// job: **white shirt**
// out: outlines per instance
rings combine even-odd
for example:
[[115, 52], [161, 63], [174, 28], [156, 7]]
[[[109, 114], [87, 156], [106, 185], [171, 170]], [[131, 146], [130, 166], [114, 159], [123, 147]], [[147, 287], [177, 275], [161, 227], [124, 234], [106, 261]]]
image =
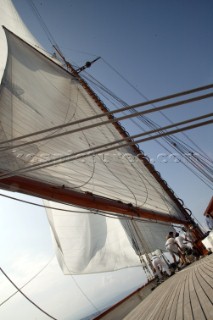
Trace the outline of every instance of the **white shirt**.
[[166, 248], [166, 249], [173, 252], [178, 253], [178, 247], [177, 243], [176, 243], [174, 238], [170, 238], [168, 239], [167, 240], [165, 244]]
[[179, 234], [179, 236], [175, 238], [175, 242], [179, 245], [180, 248], [183, 248], [185, 244], [185, 239], [181, 236]]
[[180, 235], [179, 236], [175, 238], [175, 242], [178, 244], [181, 249], [190, 248], [193, 246], [188, 242], [186, 242], [185, 238]]

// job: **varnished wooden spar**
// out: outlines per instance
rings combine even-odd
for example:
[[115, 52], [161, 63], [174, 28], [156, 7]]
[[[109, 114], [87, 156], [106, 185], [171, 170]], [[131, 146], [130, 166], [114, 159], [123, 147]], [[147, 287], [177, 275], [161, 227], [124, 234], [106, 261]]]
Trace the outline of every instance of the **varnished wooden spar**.
[[[67, 189], [64, 187], [56, 187], [44, 182], [34, 180], [24, 177], [15, 176], [7, 178], [0, 180], [0, 188], [10, 191], [14, 191], [50, 200], [66, 204], [76, 205], [90, 209], [95, 209], [125, 215], [130, 217], [134, 217], [159, 221], [184, 225], [190, 225], [191, 221], [179, 219], [168, 214], [164, 214], [162, 213], [136, 207], [130, 204], [126, 204], [120, 201], [104, 198], [94, 194], [90, 193], [84, 193], [71, 190]], [[0, 174], [4, 174], [1, 171]]]
[[154, 290], [148, 297], [126, 316], [122, 320], [200, 320], [209, 320], [213, 319], [213, 254], [210, 255], [190, 265], [167, 280]]

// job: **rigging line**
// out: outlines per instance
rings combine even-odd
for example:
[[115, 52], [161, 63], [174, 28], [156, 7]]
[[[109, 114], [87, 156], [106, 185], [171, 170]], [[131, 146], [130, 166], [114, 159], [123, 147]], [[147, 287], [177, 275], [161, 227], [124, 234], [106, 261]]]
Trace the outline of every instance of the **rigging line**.
[[140, 243], [140, 244], [143, 248], [143, 252], [144, 250], [143, 254], [146, 253], [144, 254], [148, 254], [147, 240], [146, 242], [140, 230], [139, 229], [138, 225], [134, 222], [136, 221], [132, 221], [131, 226], [132, 224], [133, 229], [133, 233], [135, 230], [135, 233], [138, 239], [138, 243]]
[[213, 170], [210, 165], [198, 155], [191, 153], [184, 153], [183, 149], [182, 151], [179, 145], [175, 147], [177, 150], [181, 150], [178, 152], [182, 152], [182, 154], [183, 158], [187, 160], [188, 162], [192, 164], [199, 170], [206, 174], [208, 173], [211, 174], [213, 173]]
[[[149, 113], [157, 112], [157, 111], [175, 107], [190, 103], [195, 101], [202, 100], [208, 98], [213, 97], [213, 93], [209, 94], [196, 97], [169, 104], [158, 107], [155, 109], [150, 109], [143, 111], [137, 112], [120, 117], [107, 120], [82, 127], [77, 128], [72, 130], [56, 134], [50, 135], [47, 136], [42, 138], [31, 141], [30, 141], [13, 146], [5, 147], [1, 147], [1, 151], [5, 151], [34, 143], [44, 141], [58, 137], [73, 133], [79, 132], [79, 131], [91, 129], [91, 128], [104, 125], [111, 123], [116, 123], [116, 122], [135, 117]], [[60, 126], [62, 127], [66, 127], [67, 125], [78, 124], [82, 122], [88, 121], [95, 118], [105, 116], [105, 114], [101, 114], [85, 119], [83, 119], [75, 121], [69, 124], [64, 124]], [[20, 139], [20, 137], [14, 139], [8, 140], [1, 143], [0, 144], [5, 143], [3, 144]], [[179, 125], [177, 124], [172, 124], [173, 127]], [[114, 111], [114, 113], [117, 113], [119, 109]], [[53, 128], [49, 129], [45, 129], [48, 130], [53, 130]], [[27, 136], [22, 136], [21, 138], [25, 137]], [[35, 134], [30, 134], [33, 135]]]
[[24, 293], [21, 290], [10, 278], [0, 266], [0, 270], [12, 285], [17, 289], [19, 293], [23, 295], [25, 298], [26, 299], [38, 309], [43, 313], [47, 315], [50, 318], [54, 320], [58, 320], [56, 318], [52, 316], [40, 307], [34, 302]]
[[142, 252], [140, 246], [139, 247], [139, 242], [134, 233], [132, 230], [131, 226], [133, 226], [133, 222], [135, 221], [125, 221], [126, 223], [124, 224], [122, 223], [124, 230], [127, 234], [129, 237], [128, 230], [129, 230], [131, 242], [131, 244], [134, 250], [140, 261], [141, 265], [142, 268], [144, 272], [148, 279], [148, 276], [151, 276], [147, 272], [146, 268], [144, 268], [142, 254], [146, 253], [145, 252], [144, 246], [142, 249]]
[[207, 155], [206, 156], [204, 152], [204, 154], [199, 152], [195, 149], [192, 147], [191, 147], [185, 143], [186, 142], [179, 140], [181, 139], [176, 138], [176, 140], [177, 140], [179, 144], [181, 144], [187, 148], [190, 149], [195, 153], [199, 153], [199, 157], [200, 156], [206, 160], [207, 161], [213, 164], [213, 160]]
[[[184, 162], [180, 162], [187, 168], [199, 179], [211, 189], [213, 188], [198, 174], [188, 165]], [[151, 124], [151, 120], [146, 119], [146, 117], [144, 116], [140, 116], [137, 118], [141, 118], [141, 120], [149, 123], [150, 122]], [[132, 122], [143, 131], [145, 130], [137, 123], [137, 122], [132, 119], [131, 120]], [[166, 142], [174, 148], [172, 142], [166, 140], [169, 138], [165, 137], [164, 138], [165, 142]], [[159, 141], [156, 142], [161, 145], [163, 148], [169, 152], [168, 148]], [[126, 105], [126, 103], [121, 100], [120, 99], [120, 103], [124, 105]], [[152, 128], [153, 127], [157, 128], [158, 127], [155, 123], [155, 125], [151, 125]], [[173, 137], [169, 137], [171, 141], [173, 139], [175, 142], [175, 138]], [[119, 100], [119, 99], [114, 97], [118, 102]], [[150, 127], [150, 125], [146, 124], [147, 125]], [[193, 166], [193, 163], [190, 164]], [[152, 122], [154, 123], [153, 120]], [[177, 151], [179, 152], [178, 149]]]
[[[51, 262], [55, 256], [55, 254], [42, 269], [38, 272], [28, 281], [21, 287], [20, 286], [20, 290], [21, 290], [25, 287], [41, 273]], [[0, 303], [0, 307], [5, 303], [8, 301], [20, 291], [17, 290], [6, 299], [2, 302]]]
[[[21, 173], [30, 172], [44, 168], [54, 165], [67, 162], [72, 161], [94, 155], [103, 152], [105, 152], [124, 147], [134, 145], [139, 143], [148, 141], [159, 138], [164, 136], [174, 134], [186, 130], [194, 129], [195, 128], [213, 123], [213, 120], [201, 122], [173, 130], [161, 133], [156, 135], [150, 136], [146, 138], [128, 142], [120, 145], [111, 147], [106, 150], [106, 146], [109, 146], [117, 144], [121, 142], [125, 142], [136, 137], [141, 137], [148, 134], [157, 132], [159, 130], [154, 130], [140, 134], [132, 136], [118, 140], [102, 145], [77, 152], [70, 155], [66, 155], [58, 158], [48, 160], [43, 162], [44, 163], [39, 163], [27, 166], [26, 167], [11, 171], [10, 173], [0, 175], [0, 179], [5, 179], [3, 178], [9, 177], [17, 173]], [[210, 115], [206, 115], [188, 120], [175, 124], [175, 126], [192, 122], [196, 121], [200, 118], [205, 118], [213, 115], [213, 114], [208, 114]], [[174, 125], [170, 125], [160, 129], [163, 130], [174, 127]]]
[[[142, 120], [144, 120], [146, 125], [150, 127], [151, 128], [160, 128], [160, 127], [156, 125], [158, 124], [154, 124], [155, 123], [149, 119], [145, 116], [137, 117], [139, 118], [140, 122]], [[144, 132], [145, 132], [145, 129], [137, 122], [133, 119], [130, 120], [134, 123], [135, 127], [136, 126], [141, 130]], [[171, 151], [159, 141], [158, 140], [158, 144], [166, 150], [166, 151], [171, 153]], [[127, 105], [127, 103], [126, 103], [118, 98], [116, 100], [122, 104], [120, 105]], [[146, 122], [150, 123], [154, 123], [153, 124], [154, 125], [148, 125]], [[112, 102], [114, 106], [116, 105]], [[104, 97], [107, 99], [105, 95]], [[140, 117], [142, 119], [140, 120]], [[170, 143], [169, 144], [170, 146]]]
[[[131, 217], [126, 216], [126, 215], [115, 213], [110, 213], [104, 210], [100, 212], [99, 210], [95, 209], [90, 209], [88, 213], [88, 208], [82, 206], [81, 209], [83, 209], [87, 210], [87, 212], [83, 211], [77, 211], [77, 213], [82, 214], [86, 214], [90, 213], [91, 214], [103, 216], [112, 219], [129, 220], [133, 220], [145, 223], [156, 223], [164, 225], [172, 224], [169, 221], [168, 223], [159, 221], [157, 220], [153, 220], [136, 217], [131, 216]], [[42, 205], [32, 202], [28, 201], [2, 194], [0, 194], [0, 196], [8, 198], [12, 200], [17, 201], [31, 205], [32, 205], [44, 208], [45, 209], [51, 209], [61, 212], [59, 211], [70, 213], [76, 213], [76, 211], [74, 211], [66, 209], [63, 208], [63, 209], [57, 207]], [[79, 206], [70, 204], [68, 205], [72, 207], [78, 207], [79, 209]]]
[[[103, 152], [109, 151], [127, 146], [134, 145], [138, 143], [145, 142], [151, 140], [168, 135], [187, 130], [195, 128], [213, 123], [213, 120], [208, 120], [210, 121], [201, 122], [193, 125], [170, 131], [143, 139], [141, 139], [121, 145], [101, 150], [84, 155], [71, 158], [62, 161], [58, 161], [56, 164], [64, 163], [65, 162], [72, 161], [83, 158], [93, 155]], [[37, 169], [41, 169], [52, 165], [48, 165], [42, 166], [42, 164], [38, 164], [30, 166], [29, 166], [19, 170], [13, 171], [14, 172], [19, 172], [23, 171], [24, 172], [38, 170], [36, 169], [28, 170], [24, 170], [32, 167], [33, 168], [40, 166], [41, 167]], [[102, 146], [101, 146], [86, 150], [76, 153], [78, 155], [81, 153], [86, 152], [100, 148], [104, 146], [103, 144]], [[57, 160], [56, 158], [55, 160], [52, 160], [46, 161], [43, 163], [49, 163]], [[65, 156], [58, 159], [66, 158], [70, 156]], [[75, 156], [75, 154], [71, 154], [70, 157]], [[115, 143], [117, 142], [115, 142], [107, 144], [110, 145]], [[128, 138], [124, 139], [122, 140], [128, 140]], [[0, 179], [2, 176], [1, 174]]]
[[[175, 146], [175, 145], [180, 142], [174, 142], [180, 140], [176, 137], [164, 137], [164, 139], [168, 144], [172, 146], [172, 148], [176, 150], [179, 154], [185, 158], [189, 164], [193, 166], [199, 171], [197, 167], [193, 164], [193, 162], [190, 163], [187, 158], [185, 154], [183, 154], [183, 152]], [[180, 160], [181, 163], [186, 167], [195, 175], [205, 184], [211, 189], [213, 188], [199, 175], [186, 163]], [[167, 148], [159, 142], [158, 142], [163, 148], [169, 152], [168, 148]], [[152, 127], [157, 128], [158, 126], [156, 124], [154, 125], [151, 124], [151, 126]], [[150, 120], [150, 124], [152, 122]], [[178, 159], [176, 156], [174, 157]]]
[[[98, 210], [94, 209], [86, 212], [84, 211], [77, 211], [77, 213], [82, 214], [86, 214], [90, 213], [91, 214], [98, 215], [113, 219], [129, 220], [133, 220], [153, 223], [157, 223], [157, 221], [155, 222], [151, 220], [145, 220], [142, 218], [132, 217], [123, 216], [122, 214], [110, 213], [105, 211], [99, 212]], [[57, 207], [43, 205], [32, 202], [9, 196], [1, 194], [0, 195], [0, 196], [8, 198], [12, 200], [18, 201], [24, 203], [31, 205], [37, 206], [46, 209], [51, 209], [61, 212], [59, 211], [70, 213], [76, 213], [76, 211], [66, 209], [62, 209]], [[69, 206], [76, 207], [80, 208], [78, 207], [79, 206], [69, 204]], [[160, 222], [159, 223], [167, 225], [165, 224], [167, 223]], [[85, 207], [80, 207], [82, 210]], [[89, 210], [86, 207], [85, 208], [85, 210]]]
[[[134, 249], [134, 245], [136, 248], [136, 249], [141, 256], [142, 252], [141, 253], [140, 248], [136, 238], [134, 234], [133, 232], [132, 234], [130, 221], [125, 221], [125, 224], [122, 223], [122, 225], [124, 229], [127, 233], [128, 237], [129, 236], [128, 232], [129, 232], [131, 236], [133, 241], [132, 245]], [[127, 228], [127, 232], [126, 230]]]
[[81, 188], [85, 186], [93, 179], [95, 172], [95, 161], [93, 158], [93, 166], [91, 175], [88, 179], [88, 180], [84, 182], [82, 180], [82, 184], [74, 187], [69, 187], [69, 190], [72, 190]]
[[[198, 151], [194, 149], [195, 148], [189, 146], [185, 143], [180, 140], [180, 139], [173, 137], [170, 137], [166, 138], [172, 141], [169, 141], [169, 145], [170, 143], [174, 149], [175, 141], [175, 140], [179, 142], [177, 143], [187, 146], [189, 148], [190, 148], [196, 152], [198, 152]], [[142, 121], [146, 123], [146, 120], [149, 124], [150, 122], [150, 125], [146, 124], [150, 127], [155, 128], [159, 128], [159, 126], [152, 121], [145, 117], [139, 116], [140, 117]], [[202, 157], [206, 156], [207, 160], [211, 162], [213, 161], [204, 153], [203, 152]]]
[[[92, 156], [102, 152], [105, 152], [124, 147], [134, 145], [139, 143], [148, 141], [162, 137], [168, 135], [177, 133], [186, 130], [194, 129], [195, 128], [213, 123], [213, 120], [205, 121], [181, 128], [177, 128], [177, 129], [165, 132], [142, 139], [127, 142], [127, 143], [116, 146], [111, 147], [107, 149], [104, 147], [114, 145], [120, 142], [124, 142], [129, 140], [136, 136], [140, 137], [151, 133], [148, 132], [137, 135], [112, 142], [102, 145], [77, 152], [70, 155], [66, 155], [58, 158], [47, 160], [42, 163], [38, 163], [14, 170], [9, 173], [0, 175], [0, 179], [4, 179], [4, 178], [12, 176], [18, 173], [30, 172], [44, 168], [50, 167], [50, 166], [67, 162], [72, 161], [90, 156]], [[188, 123], [196, 120], [194, 119], [184, 121], [184, 123]], [[172, 127], [175, 125], [171, 125], [167, 127]], [[157, 132], [154, 129], [153, 132]], [[202, 116], [205, 117], [207, 116]]]
[[152, 184], [151, 180], [147, 181], [149, 180], [147, 179], [145, 174], [136, 168], [137, 167], [133, 165], [135, 164], [130, 161], [131, 166], [137, 171], [141, 181], [143, 182], [144, 187], [146, 190], [146, 197], [142, 204], [142, 206], [147, 202], [148, 196], [148, 191], [147, 186], [144, 182], [144, 180], [148, 182], [152, 187], [155, 191], [160, 197], [163, 201], [165, 206], [167, 207], [169, 213], [170, 210], [169, 207], [166, 202], [166, 199], [164, 195], [165, 195], [165, 191], [163, 189], [163, 194], [159, 191], [157, 187], [154, 186], [154, 184]]
[[34, 3], [32, 0], [28, 0], [30, 1], [27, 1], [33, 11], [37, 17], [37, 18], [41, 25], [47, 37], [51, 44], [56, 46], [58, 49], [59, 47], [53, 36], [49, 30], [47, 26], [42, 18], [42, 17], [39, 12]]
[[[0, 142], [0, 145], [3, 144], [16, 141], [22, 139], [30, 137], [36, 135], [48, 132], [54, 130], [67, 127], [71, 125], [78, 124], [86, 121], [90, 121], [95, 119], [113, 115], [113, 114], [125, 111], [134, 108], [143, 107], [153, 103], [164, 101], [173, 98], [184, 95], [190, 94], [193, 92], [195, 92], [210, 89], [208, 88], [213, 88], [213, 85], [208, 85], [208, 86], [196, 88], [194, 89], [179, 93], [168, 96], [166, 96], [145, 102], [143, 102], [136, 104], [111, 111], [106, 112], [86, 118], [81, 119], [68, 123], [62, 125], [56, 126], [36, 132], [19, 137], [7, 140], [7, 141]], [[146, 110], [145, 113], [152, 112], [154, 112], [168, 108], [178, 106], [187, 103], [189, 103], [208, 98], [210, 98], [213, 96], [213, 92], [209, 94], [203, 95], [188, 99], [183, 100], [163, 106], [159, 107], [155, 109]], [[114, 122], [116, 121], [115, 119]]]
[[[205, 157], [203, 160], [202, 156], [196, 153], [190, 151], [185, 145], [178, 142], [178, 138], [176, 143], [172, 147], [176, 150], [181, 154], [183, 158], [185, 158], [188, 162], [193, 163], [193, 164], [201, 169], [202, 168], [211, 173], [212, 171], [211, 166], [212, 168], [211, 164], [208, 164], [208, 161], [205, 160]], [[169, 137], [168, 138], [169, 140]], [[180, 160], [181, 162], [181, 159]]]
[[100, 92], [98, 93], [103, 92], [107, 93], [110, 96], [115, 100], [119, 102], [121, 102], [121, 100], [124, 106], [129, 105], [123, 101], [115, 95], [111, 90], [106, 87], [100, 82], [89, 74], [87, 73], [88, 76], [84, 75], [82, 75], [82, 78], [86, 80], [89, 84], [95, 88], [95, 90], [96, 92], [98, 87], [99, 91]]
[[54, 224], [49, 220], [52, 230], [55, 236], [55, 240], [56, 240], [59, 251], [61, 255], [61, 259], [62, 259], [64, 264], [69, 272], [70, 275], [72, 279], [76, 286], [84, 297], [96, 311], [99, 311], [95, 305], [85, 292], [83, 290], [80, 286], [77, 281], [74, 277], [72, 273], [73, 273], [72, 270], [70, 270], [66, 263], [61, 246], [57, 234], [54, 230]]
[[[180, 140], [176, 137], [164, 137], [165, 142], [166, 142], [173, 147], [172, 148], [176, 150], [180, 155], [184, 156], [182, 152], [181, 154], [181, 150], [180, 150], [175, 147], [175, 140], [179, 141]], [[186, 167], [195, 175], [205, 184], [211, 189], [213, 188], [200, 176], [188, 165], [185, 162], [181, 161], [182, 164]], [[140, 116], [140, 118], [144, 121], [145, 119], [145, 123], [147, 120], [149, 124], [150, 121], [150, 125], [148, 125], [149, 127], [154, 128], [161, 128], [156, 124], [154, 124], [154, 122], [150, 120], [148, 120], [148, 118]], [[164, 145], [159, 142], [158, 142], [163, 148], [169, 152], [169, 150]], [[196, 166], [193, 163], [190, 163], [190, 161], [188, 161], [192, 166]], [[137, 126], [140, 127], [140, 125], [136, 123]], [[198, 168], [196, 167], [195, 168], [198, 170]], [[186, 156], [185, 159], [187, 160]], [[212, 161], [209, 159], [208, 159], [208, 160]], [[173, 140], [174, 142], [172, 142]], [[143, 128], [142, 129], [143, 131]]]
[[[75, 284], [78, 288], [79, 290], [86, 299], [93, 307], [96, 311], [100, 312], [102, 310], [99, 310], [93, 302], [83, 290], [80, 286], [79, 284], [72, 274], [70, 274], [70, 275], [75, 283]], [[66, 266], [67, 270], [69, 270], [69, 273], [70, 271], [65, 261], [63, 261]]]
[[[184, 138], [186, 138], [201, 152], [207, 156], [207, 155], [204, 151], [204, 150], [199, 147], [198, 144], [194, 143], [196, 142], [194, 141], [184, 132], [182, 132], [182, 135], [186, 137]], [[169, 123], [174, 123], [161, 111], [160, 112], [164, 117], [164, 118], [168, 120]]]
[[[101, 58], [105, 64], [109, 67], [122, 79], [131, 87], [141, 96], [147, 101], [149, 101], [149, 99], [140, 91], [134, 86], [120, 73], [111, 65], [105, 60], [101, 57]], [[190, 138], [187, 134], [183, 132], [182, 134], [195, 146], [204, 154], [206, 153]], [[165, 115], [161, 110], [160, 112], [164, 117], [166, 119], [171, 123], [173, 123], [169, 117]], [[153, 107], [155, 107], [154, 104]]]
[[[138, 116], [148, 127], [155, 128], [159, 127], [159, 126], [149, 119], [144, 116]], [[125, 102], [118, 98], [108, 90], [108, 92], [106, 88], [102, 88], [103, 86], [104, 85], [99, 85], [100, 89], [101, 88], [110, 95], [117, 101], [121, 103], [121, 105], [127, 105]], [[183, 164], [192, 172], [203, 182], [209, 187], [211, 188], [201, 177], [186, 164], [182, 162], [182, 164]], [[167, 138], [166, 137], [164, 138], [165, 142], [166, 142], [174, 148], [172, 141], [173, 140], [175, 141], [175, 138], [171, 137]], [[132, 119], [131, 120], [132, 122], [142, 130], [144, 131], [144, 130], [137, 122]], [[167, 149], [160, 141], [158, 141], [158, 145], [159, 143], [164, 149], [168, 151], [168, 147]], [[193, 162], [189, 163], [193, 166], [194, 166]], [[180, 154], [181, 152], [181, 151], [176, 149]], [[204, 151], [202, 156], [206, 155]], [[130, 112], [134, 111], [134, 107], [132, 111], [131, 109]], [[211, 162], [211, 161], [209, 158], [208, 160]], [[207, 154], [206, 157], [208, 158]], [[95, 82], [93, 81], [92, 81], [93, 83]], [[101, 93], [102, 95], [104, 94], [102, 93]], [[171, 120], [170, 123], [172, 123]], [[198, 149], [202, 150], [199, 148], [198, 148]], [[200, 172], [201, 174], [203, 173], [201, 172]], [[177, 137], [176, 140], [178, 139]], [[195, 142], [194, 144], [196, 145]], [[108, 98], [107, 100], [109, 100]], [[170, 139], [171, 141], [169, 141]], [[113, 104], [114, 106], [114, 103]]]
[[[95, 173], [95, 167], [96, 165], [94, 157], [93, 158], [93, 166], [91, 175], [87, 181], [82, 184], [81, 185], [70, 188], [71, 189], [73, 190], [79, 188], [86, 186], [93, 178]], [[84, 132], [83, 131], [83, 135], [89, 147], [90, 147], [90, 143], [86, 136]]]
[[[152, 181], [147, 179], [144, 173], [139, 170], [132, 164], [132, 165], [134, 168], [138, 173], [141, 178], [142, 178], [152, 187], [162, 200], [164, 204], [168, 211], [168, 214], [171, 215], [173, 214], [170, 214], [170, 209], [168, 204], [167, 203], [166, 199], [165, 194], [167, 195], [165, 191], [164, 190], [160, 190], [162, 191], [158, 190], [158, 188], [151, 182]], [[146, 201], [142, 203], [144, 204], [143, 205], [147, 202], [148, 196], [148, 189], [147, 192]], [[178, 216], [180, 217], [180, 216], [182, 217], [178, 212]], [[161, 192], [163, 191], [163, 195]], [[172, 207], [174, 208], [173, 204]], [[145, 186], [145, 183], [144, 184]], [[147, 187], [146, 188], [147, 190]]]
[[127, 188], [132, 195], [135, 201], [135, 205], [137, 208], [137, 199], [135, 194], [127, 184], [123, 181], [122, 180], [122, 179], [118, 177], [120, 176], [118, 176], [107, 166], [105, 162], [104, 163], [104, 164], [107, 169], [117, 180], [121, 182], [122, 185], [123, 183], [123, 186]]
[[[45, 133], [50, 131], [67, 127], [75, 124], [79, 124], [86, 121], [94, 120], [94, 119], [103, 117], [109, 114], [110, 115], [135, 107], [137, 105], [132, 105], [134, 106], [128, 106], [124, 108], [118, 109], [111, 112], [100, 114], [87, 118], [80, 119], [72, 122], [70, 123], [63, 124], [59, 126], [54, 127], [30, 134], [8, 140], [6, 141], [0, 142], [0, 145], [3, 144], [16, 141], [22, 139], [33, 136], [39, 134]], [[213, 94], [209, 95], [199, 96], [192, 99], [184, 100], [176, 103], [170, 104], [153, 109], [139, 112], [137, 112], [133, 113], [135, 114], [123, 116], [125, 117], [116, 118], [102, 122], [98, 123], [101, 125], [112, 123], [122, 120], [126, 119], [151, 112], [155, 112], [161, 109], [166, 109], [172, 107], [178, 106], [183, 104], [188, 103], [199, 100], [211, 97]], [[52, 137], [57, 137], [61, 135], [72, 133], [76, 132], [82, 129], [88, 129], [94, 127], [92, 126], [97, 126], [97, 122], [96, 124], [88, 126], [83, 127], [75, 130], [65, 132], [58, 135], [53, 135], [49, 138], [45, 137], [41, 139], [34, 140], [33, 142], [28, 142], [17, 145], [15, 147], [22, 146], [32, 143], [49, 139]], [[1, 147], [6, 149], [2, 149], [4, 150], [8, 150], [14, 147], [10, 147]], [[139, 106], [144, 106], [143, 102], [142, 104], [139, 104]]]
[[[208, 183], [208, 182], [203, 179], [206, 177], [203, 177], [200, 175], [194, 170], [185, 163], [186, 162], [180, 161], [183, 165], [184, 165], [198, 178], [207, 186], [211, 189], [213, 190], [213, 186]], [[196, 166], [195, 169], [197, 169]], [[201, 173], [199, 170], [198, 171]]]
[[203, 171], [210, 173], [208, 174], [213, 174], [213, 168], [210, 167], [212, 166], [208, 166], [208, 164], [201, 158], [196, 155], [192, 155], [193, 157], [190, 156], [190, 160], [196, 165], [200, 168], [201, 167]]
[[148, 100], [146, 96], [142, 93], [135, 87], [121, 74], [111, 65], [104, 59], [101, 56], [101, 58], [106, 65], [110, 68], [122, 79], [131, 87], [141, 96], [146, 100]]
[[192, 147], [188, 146], [187, 144], [177, 138], [177, 137], [172, 139], [168, 138], [168, 143], [172, 145], [174, 149], [178, 149], [176, 150], [180, 152], [178, 153], [182, 153], [187, 156], [192, 157], [196, 157], [194, 156], [201, 158], [203, 162], [207, 164], [209, 163], [209, 167], [211, 167], [213, 162], [210, 158], [206, 158], [205, 155], [201, 154], [200, 152], [196, 150]]
[[[207, 160], [204, 158], [198, 153], [194, 152], [187, 148], [188, 146], [181, 143], [178, 138], [174, 139], [171, 139], [171, 141], [170, 141], [170, 137], [167, 137], [169, 145], [170, 144], [172, 144], [173, 148], [186, 160], [192, 165], [196, 167], [207, 171], [212, 172], [211, 165], [212, 164], [208, 164], [208, 158]], [[177, 157], [176, 158], [181, 162], [182, 160]], [[200, 163], [200, 167], [199, 165]]]

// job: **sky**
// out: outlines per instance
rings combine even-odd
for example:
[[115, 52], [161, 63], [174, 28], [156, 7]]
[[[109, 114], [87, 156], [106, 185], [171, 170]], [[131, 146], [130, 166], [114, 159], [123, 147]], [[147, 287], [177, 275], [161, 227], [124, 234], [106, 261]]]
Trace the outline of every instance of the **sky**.
[[[138, 103], [144, 100], [144, 96], [150, 99], [213, 83], [213, 66], [212, 62], [213, 52], [213, 2], [209, 0], [145, 0], [118, 0], [114, 1], [92, 0], [33, 0], [42, 18], [67, 60], [77, 66], [82, 66], [87, 61], [102, 57], [87, 71], [128, 104]], [[27, 294], [44, 309], [57, 318], [67, 320], [80, 319], [103, 308], [112, 301], [141, 284], [144, 280], [141, 269], [127, 270], [95, 276], [63, 276], [55, 258], [51, 235], [44, 209], [1, 197], [1, 230], [0, 234], [1, 252], [1, 266], [19, 286], [23, 285], [52, 259], [46, 268], [25, 289]], [[204, 225], [203, 213], [212, 195], [212, 190], [202, 182], [171, 155], [155, 142], [147, 142], [139, 146], [148, 155], [158, 171], [199, 221]], [[6, 320], [14, 319], [14, 309], [17, 319], [48, 319], [21, 297], [18, 293], [0, 308], [0, 318]], [[43, 29], [39, 23], [27, 0], [14, 0], [14, 4], [29, 29], [47, 51], [54, 52]], [[167, 115], [173, 121], [206, 113], [212, 111], [212, 100], [208, 99], [180, 110], [173, 109], [168, 111]], [[213, 157], [212, 125], [186, 132], [188, 136], [196, 142], [209, 157]], [[2, 275], [0, 275], [0, 303], [15, 290]], [[40, 203], [40, 200], [12, 193], [0, 192], [7, 195]], [[167, 124], [161, 115], [156, 115], [151, 118], [159, 124]], [[133, 125], [128, 122], [128, 131], [134, 132]], [[186, 142], [186, 136], [179, 135]]]

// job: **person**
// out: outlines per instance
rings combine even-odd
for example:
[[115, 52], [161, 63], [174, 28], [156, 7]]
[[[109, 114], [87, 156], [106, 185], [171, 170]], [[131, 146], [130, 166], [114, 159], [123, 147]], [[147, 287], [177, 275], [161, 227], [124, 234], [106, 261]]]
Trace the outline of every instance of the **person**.
[[186, 263], [186, 261], [181, 249], [178, 243], [175, 241], [173, 232], [169, 232], [168, 237], [167, 235], [167, 240], [165, 244], [166, 249], [167, 249], [172, 256], [174, 263], [177, 267], [178, 263], [176, 257], [177, 256], [178, 256], [181, 263], [181, 265], [187, 264]]
[[162, 281], [162, 272], [165, 271], [169, 276], [171, 275], [171, 271], [169, 269], [167, 263], [162, 260], [160, 256], [158, 256], [155, 254], [153, 254], [151, 260], [152, 263], [155, 271], [160, 281], [161, 279]]
[[212, 232], [213, 228], [213, 219], [207, 212], [206, 217], [206, 223], [210, 231], [211, 230]]
[[184, 251], [186, 249], [192, 249], [192, 243], [191, 241], [187, 241], [185, 237], [182, 236], [178, 233], [176, 233], [175, 237], [175, 241], [179, 246], [182, 251]]
[[182, 236], [178, 233], [176, 233], [175, 237], [175, 241], [179, 246], [182, 252], [182, 254], [184, 258], [184, 264], [189, 264], [189, 262], [187, 262], [186, 258], [186, 254], [187, 252], [190, 256], [191, 255], [193, 251], [193, 247], [191, 242], [185, 240], [183, 236]]
[[193, 247], [193, 243], [194, 244], [196, 240], [195, 236], [193, 232], [193, 227], [191, 224], [186, 230], [183, 226], [182, 230], [184, 233], [183, 238], [184, 238], [186, 242], [191, 243]]
[[186, 230], [183, 226], [182, 230], [183, 230], [185, 234], [184, 237], [185, 241], [189, 242], [190, 243], [191, 243], [193, 251], [193, 255], [196, 259], [197, 261], [202, 254], [199, 249], [196, 243], [196, 239], [193, 229], [194, 231], [194, 229], [193, 225], [190, 225]]
[[173, 232], [169, 232], [165, 245], [166, 249], [169, 251], [172, 256], [173, 260], [176, 265], [179, 263], [177, 263], [176, 254], [180, 259], [180, 256], [178, 248], [179, 247], [177, 243], [175, 243], [175, 240], [173, 236]]

